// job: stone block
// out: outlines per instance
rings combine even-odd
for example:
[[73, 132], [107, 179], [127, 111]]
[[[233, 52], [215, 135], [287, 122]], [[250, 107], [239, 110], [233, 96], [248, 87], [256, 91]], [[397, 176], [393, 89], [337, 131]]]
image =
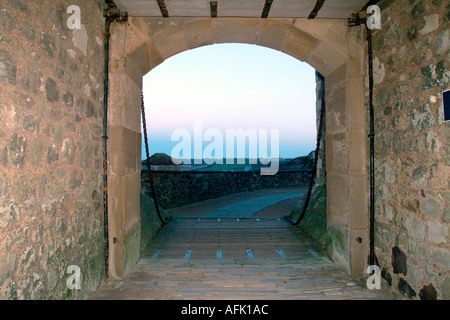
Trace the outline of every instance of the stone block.
[[298, 29], [294, 29], [289, 36], [283, 49], [283, 51], [290, 54], [294, 56], [298, 59], [302, 61], [306, 61], [318, 70], [322, 75], [326, 76], [327, 74], [326, 70], [321, 70], [321, 65], [317, 66], [313, 63], [309, 62], [310, 57], [315, 51], [321, 43], [318, 39], [303, 31]]
[[74, 139], [70, 137], [63, 140], [61, 151], [60, 153], [62, 162], [68, 164], [73, 164], [75, 160], [76, 156], [77, 147], [76, 146]]
[[350, 42], [355, 42], [355, 39], [350, 39], [351, 37], [355, 37], [355, 35], [350, 35], [348, 25], [344, 20], [340, 19], [333, 21], [333, 26], [328, 29], [324, 39], [335, 47], [336, 47], [339, 52], [345, 56], [347, 56], [348, 51], [347, 46]]
[[411, 119], [413, 127], [417, 131], [433, 126], [435, 122], [435, 119], [433, 115], [430, 110], [428, 105], [425, 105], [421, 107], [413, 110]]
[[348, 176], [336, 174], [327, 174], [327, 219], [334, 219], [334, 217], [338, 217], [345, 218], [346, 222], [348, 218], [348, 213], [350, 209], [350, 179]]
[[304, 47], [300, 44], [292, 41], [286, 41], [281, 51], [301, 61], [306, 61], [310, 55], [311, 53], [308, 49]]
[[59, 99], [59, 88], [57, 83], [51, 78], [47, 78], [46, 83], [46, 96], [48, 101], [51, 102], [57, 102]]
[[366, 229], [351, 229], [351, 236], [349, 240], [350, 244], [350, 268], [351, 272], [350, 275], [354, 277], [363, 276], [366, 272], [368, 249], [368, 240], [367, 242], [368, 230]]
[[123, 139], [124, 143], [124, 162], [125, 170], [124, 170], [126, 174], [132, 173], [136, 173], [138, 169], [137, 166], [137, 155], [138, 157], [137, 150], [138, 139], [140, 134], [134, 131], [124, 128], [124, 135]]
[[186, 38], [182, 28], [180, 25], [173, 25], [170, 29], [155, 33], [152, 38], [162, 58], [166, 59], [178, 53], [188, 50], [189, 48], [187, 44]]
[[439, 14], [431, 14], [429, 15], [424, 17], [425, 22], [425, 26], [420, 30], [420, 34], [422, 35], [426, 35], [434, 31], [436, 31], [439, 27]]
[[430, 263], [438, 267], [443, 269], [448, 270], [450, 269], [450, 250], [446, 247], [430, 247], [429, 252], [429, 263]]
[[368, 198], [369, 200], [368, 185], [368, 176], [351, 176], [350, 179], [350, 190], [349, 188], [350, 204], [351, 208], [350, 213], [350, 225], [352, 229], [365, 229], [368, 225], [369, 207]]
[[414, 184], [415, 183], [416, 183], [421, 186], [425, 186], [425, 185], [427, 182], [426, 178], [428, 173], [428, 168], [425, 166], [420, 166], [415, 169], [414, 170], [412, 176]]
[[350, 159], [349, 168], [349, 175], [367, 175], [366, 161], [367, 163], [366, 154], [366, 142], [367, 136], [364, 129], [350, 129], [350, 139], [349, 144], [350, 148], [349, 153], [349, 161]]
[[109, 128], [109, 135], [108, 144], [110, 164], [109, 168], [110, 172], [122, 175], [125, 174], [134, 173], [138, 171], [140, 167], [138, 165], [140, 155], [140, 151], [138, 149], [138, 143], [140, 146], [140, 141], [137, 140], [140, 138], [140, 133], [138, 133], [121, 126], [113, 126]]
[[45, 147], [45, 143], [43, 140], [39, 139], [34, 139], [30, 141], [30, 148], [29, 146], [30, 154], [29, 156], [31, 168], [33, 169], [37, 169], [41, 167], [45, 162], [46, 156]]
[[430, 188], [435, 189], [444, 189], [448, 188], [448, 180], [450, 169], [449, 171], [449, 166], [443, 162], [434, 163], [431, 167], [430, 173], [430, 177], [428, 181]]
[[124, 148], [125, 150], [124, 132], [125, 128], [121, 126], [112, 126], [108, 128], [108, 146], [109, 166], [108, 168], [110, 173], [114, 173], [122, 176], [125, 172], [125, 159]]
[[10, 138], [8, 144], [7, 148], [4, 149], [7, 150], [7, 155], [11, 163], [11, 165], [17, 168], [22, 168], [25, 164], [25, 159], [27, 152], [27, 142], [26, 138], [17, 134], [18, 133], [13, 133]]
[[135, 83], [127, 73], [123, 72], [119, 73], [115, 73], [110, 82], [110, 89], [108, 113], [108, 126], [123, 126], [140, 133], [141, 127], [141, 116], [140, 112], [141, 100], [141, 87]]
[[421, 205], [421, 211], [427, 215], [431, 216], [432, 217], [436, 217], [440, 216], [440, 205], [435, 200], [431, 199], [430, 199], [426, 201]]
[[140, 46], [148, 40], [149, 36], [149, 31], [145, 23], [145, 19], [142, 17], [134, 17], [128, 16], [128, 22], [129, 22], [126, 26], [126, 34], [125, 51], [127, 55], [132, 51], [134, 51]]
[[335, 71], [344, 64], [348, 58], [348, 54], [344, 53], [335, 45], [331, 43], [326, 40], [319, 43], [306, 61], [323, 75], [326, 77]]
[[138, 132], [137, 134], [136, 132], [137, 137], [136, 150], [136, 155], [135, 159], [136, 163], [136, 168], [140, 173], [141, 171], [142, 165], [141, 161], [142, 157], [142, 147], [143, 133]]
[[427, 255], [427, 248], [423, 243], [414, 241], [413, 240], [409, 240], [408, 247], [409, 252], [421, 259], [425, 259], [425, 258]]
[[[386, 75], [386, 69], [384, 64], [380, 61], [378, 57], [374, 57], [373, 62], [373, 77], [374, 85], [377, 85], [382, 84]], [[367, 75], [365, 79], [365, 84], [368, 89], [369, 86], [369, 79]]]
[[435, 42], [433, 48], [433, 52], [438, 56], [444, 55], [444, 54], [448, 53], [448, 52], [450, 45], [450, 32], [448, 28], [445, 28], [447, 29], [441, 31], [435, 40]]
[[125, 211], [126, 199], [125, 195], [125, 191], [124, 176], [111, 173], [108, 177], [108, 205], [109, 225], [110, 237], [119, 237], [122, 235], [123, 225], [123, 215]]
[[270, 20], [264, 20], [262, 24], [258, 42], [256, 44], [277, 50], [281, 50], [290, 33], [291, 26], [278, 22], [273, 22]]
[[296, 18], [293, 25], [295, 28], [309, 34], [313, 37], [317, 39], [323, 39], [327, 34], [330, 28], [333, 28], [335, 24], [334, 22], [317, 19], [313, 20], [305, 18]]
[[418, 213], [419, 213], [419, 201], [416, 199], [403, 199], [401, 202], [402, 207], [411, 212]]
[[404, 225], [407, 231], [407, 234], [414, 239], [420, 240], [424, 240], [425, 238], [425, 222], [411, 215], [408, 215], [405, 220]]
[[261, 20], [253, 18], [225, 18], [221, 19], [219, 18], [217, 19], [213, 19], [214, 43], [231, 43], [229, 42], [239, 43], [254, 44], [257, 42], [258, 38]]
[[129, 175], [124, 176], [124, 183], [126, 187], [123, 190], [125, 194], [123, 198], [125, 199], [124, 208], [124, 226], [126, 229], [131, 228], [131, 226], [140, 221], [140, 200], [141, 180], [141, 176], [139, 172], [135, 174]]
[[333, 140], [333, 135], [329, 134], [328, 133], [325, 137], [325, 150], [326, 156], [325, 154], [326, 160], [325, 159], [326, 164], [326, 168], [329, 173], [333, 172], [334, 168], [333, 169], [334, 157], [333, 148], [334, 148], [333, 144], [334, 138]]
[[340, 75], [340, 77], [334, 81], [330, 79], [332, 81], [326, 80], [326, 103], [327, 107], [326, 118], [326, 132], [331, 134], [343, 132], [347, 129], [349, 116], [347, 115], [348, 109], [347, 105], [346, 94], [345, 73], [338, 72], [336, 76]]
[[339, 133], [333, 135], [333, 150], [332, 148], [333, 156], [333, 173], [338, 174], [349, 174], [350, 157], [350, 153], [349, 146], [350, 146], [349, 135], [346, 133]]
[[[449, 80], [448, 73], [449, 72], [445, 64], [445, 60], [442, 60], [437, 63], [428, 65], [421, 67], [421, 70], [423, 82], [421, 89], [424, 90], [432, 89], [438, 86], [442, 86], [448, 83]], [[432, 116], [428, 116], [429, 119], [425, 119], [423, 124], [425, 127], [433, 123], [430, 122], [434, 122], [434, 118]], [[418, 108], [418, 112], [429, 112], [429, 110], [422, 111], [429, 105], [425, 105], [425, 106], [419, 109]], [[420, 118], [420, 114], [416, 116]]]
[[440, 285], [441, 296], [443, 300], [450, 300], [450, 277], [448, 277], [444, 279]]
[[447, 223], [442, 223], [438, 221], [429, 220], [427, 221], [428, 231], [428, 238], [427, 236], [428, 241], [435, 243], [447, 243], [447, 239], [449, 234], [449, 228]]
[[188, 47], [191, 49], [206, 45], [213, 44], [213, 36], [212, 19], [187, 19], [184, 21], [183, 28]]
[[128, 54], [129, 59], [133, 62], [134, 66], [143, 74], [147, 73], [151, 68], [151, 64], [149, 54], [148, 44], [145, 42], [135, 49], [135, 50]]
[[158, 49], [155, 44], [154, 41], [150, 40], [149, 39], [148, 43], [150, 61], [151, 65], [151, 69], [147, 70], [147, 72], [154, 68], [160, 64], [164, 61], [164, 59], [159, 52]]
[[364, 103], [363, 94], [363, 86], [362, 79], [356, 77], [347, 79], [346, 84], [346, 92], [345, 101], [347, 106], [348, 114], [347, 112], [349, 128], [354, 129], [362, 129], [367, 127], [365, 117]]

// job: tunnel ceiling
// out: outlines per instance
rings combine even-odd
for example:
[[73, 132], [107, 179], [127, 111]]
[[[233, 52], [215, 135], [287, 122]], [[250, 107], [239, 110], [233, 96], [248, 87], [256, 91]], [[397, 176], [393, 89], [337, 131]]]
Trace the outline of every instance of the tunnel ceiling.
[[115, 2], [120, 9], [127, 12], [131, 16], [162, 17], [160, 16], [171, 17], [252, 17], [287, 18], [291, 17], [300, 18], [347, 18], [354, 12], [358, 12], [367, 4], [368, 0], [261, 0], [220, 0], [216, 1], [204, 0], [115, 0]]

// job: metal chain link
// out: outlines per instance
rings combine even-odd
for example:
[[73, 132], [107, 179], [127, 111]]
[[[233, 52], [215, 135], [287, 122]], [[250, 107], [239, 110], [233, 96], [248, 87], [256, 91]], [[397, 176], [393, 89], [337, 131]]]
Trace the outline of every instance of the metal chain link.
[[155, 208], [159, 219], [163, 225], [168, 223], [162, 216], [157, 202], [157, 198], [154, 183], [150, 162], [148, 141], [147, 132], [145, 113], [144, 100], [144, 96], [142, 91], [141, 94], [141, 110], [142, 114], [143, 130], [145, 146], [147, 162], [148, 172], [151, 190], [152, 196], [154, 203]]
[[316, 176], [317, 164], [319, 155], [320, 147], [320, 143], [322, 139], [322, 134], [324, 122], [325, 110], [325, 80], [323, 76], [318, 73], [319, 78], [321, 79], [322, 85], [322, 98], [320, 115], [316, 146], [315, 154], [313, 162], [312, 174], [311, 177], [308, 192], [306, 198], [301, 215], [296, 221], [292, 221], [290, 217], [286, 216], [284, 217], [289, 223], [293, 225], [297, 225], [301, 222], [305, 215], [308, 207], [312, 192], [312, 189], [314, 185]]

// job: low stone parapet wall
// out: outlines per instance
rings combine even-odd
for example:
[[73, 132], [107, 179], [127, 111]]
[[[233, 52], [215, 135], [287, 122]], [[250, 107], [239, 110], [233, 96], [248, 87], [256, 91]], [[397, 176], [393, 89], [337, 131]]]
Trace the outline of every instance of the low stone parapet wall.
[[[262, 175], [258, 172], [238, 172], [206, 171], [202, 172], [194, 171], [152, 171], [153, 178], [155, 183], [155, 189], [159, 205], [165, 209], [173, 208], [201, 201], [220, 197], [241, 192], [265, 189], [296, 187], [308, 186], [311, 173], [310, 171], [280, 171], [274, 175]], [[147, 170], [142, 170], [142, 187], [147, 194], [151, 194], [149, 180]]]

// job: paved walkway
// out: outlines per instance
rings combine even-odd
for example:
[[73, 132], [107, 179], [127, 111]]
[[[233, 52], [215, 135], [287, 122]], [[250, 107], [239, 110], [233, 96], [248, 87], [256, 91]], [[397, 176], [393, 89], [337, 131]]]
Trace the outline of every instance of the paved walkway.
[[243, 201], [225, 206], [215, 210], [209, 212], [204, 215], [204, 217], [217, 218], [248, 218], [252, 217], [257, 213], [262, 210], [282, 201], [288, 200], [293, 198], [297, 198], [301, 197], [304, 193], [292, 193], [290, 194], [284, 194], [272, 195], [261, 197], [254, 198], [249, 200]]
[[122, 281], [105, 281], [91, 299], [188, 299], [195, 300], [204, 299], [283, 300], [306, 299], [392, 299], [380, 290], [368, 290], [363, 283], [346, 275], [298, 229], [281, 219], [270, 218], [235, 219], [177, 218], [164, 227], [145, 252], [133, 271]]
[[[271, 216], [284, 216], [288, 210], [292, 209], [299, 198], [307, 190], [304, 188], [281, 188], [277, 189], [268, 189], [251, 191], [239, 193], [208, 200], [202, 201], [176, 208], [165, 210], [166, 214], [173, 217], [201, 217], [205, 216], [214, 217], [226, 217], [225, 214], [232, 214], [234, 218], [241, 217], [248, 217], [254, 215], [265, 216], [260, 212], [267, 212]], [[284, 210], [280, 212], [281, 207], [276, 204], [285, 203]], [[267, 210], [272, 207], [276, 210]]]

